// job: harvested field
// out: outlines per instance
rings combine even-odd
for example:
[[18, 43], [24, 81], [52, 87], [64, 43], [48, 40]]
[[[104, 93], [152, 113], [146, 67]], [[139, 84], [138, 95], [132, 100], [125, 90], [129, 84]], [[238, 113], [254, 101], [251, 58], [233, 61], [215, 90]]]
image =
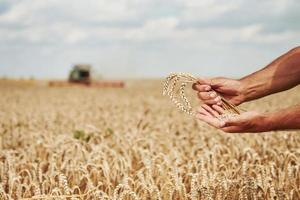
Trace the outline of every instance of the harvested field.
[[[178, 111], [170, 102], [168, 98], [162, 96], [162, 81], [128, 81], [124, 89], [73, 87], [48, 87], [44, 85], [23, 85], [2, 81], [0, 87], [0, 199], [146, 199], [225, 199], [229, 200], [240, 199], [300, 199], [300, 131], [286, 131], [256, 134], [230, 134], [221, 132]], [[255, 109], [270, 111], [289, 106], [300, 102], [300, 87], [246, 104], [242, 107], [248, 110]]]

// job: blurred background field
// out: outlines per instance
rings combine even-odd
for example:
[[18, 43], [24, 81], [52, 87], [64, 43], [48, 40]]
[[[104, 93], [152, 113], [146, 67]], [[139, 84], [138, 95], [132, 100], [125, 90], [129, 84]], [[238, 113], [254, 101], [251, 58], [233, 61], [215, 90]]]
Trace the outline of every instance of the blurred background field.
[[[33, 197], [40, 198], [44, 197], [63, 198], [72, 194], [73, 198], [82, 199], [241, 199], [299, 199], [300, 174], [299, 161], [299, 147], [300, 138], [299, 131], [263, 133], [259, 134], [225, 134], [178, 111], [162, 94], [162, 80], [136, 80], [126, 81], [126, 88], [101, 88], [77, 86], [67, 87], [51, 87], [47, 85], [21, 81], [1, 80], [0, 89], [0, 129], [1, 133], [0, 170], [0, 197], [18, 199]], [[263, 111], [270, 111], [298, 103], [300, 99], [299, 87], [283, 93], [274, 95], [244, 105], [245, 109], [257, 109]]]

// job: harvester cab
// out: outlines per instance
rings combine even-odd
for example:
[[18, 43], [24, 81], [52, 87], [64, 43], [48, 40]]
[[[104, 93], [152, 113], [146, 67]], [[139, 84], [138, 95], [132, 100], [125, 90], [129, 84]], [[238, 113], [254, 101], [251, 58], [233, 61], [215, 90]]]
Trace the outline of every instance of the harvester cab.
[[71, 71], [69, 77], [69, 82], [77, 83], [90, 84], [91, 82], [91, 66], [86, 64], [82, 64], [78, 65], [75, 65]]
[[49, 82], [49, 86], [53, 87], [58, 86], [58, 87], [65, 86], [78, 86], [99, 87], [123, 88], [125, 85], [123, 81], [103, 80], [92, 80], [92, 73], [93, 71], [91, 65], [85, 64], [78, 64], [73, 66], [72, 70], [70, 72], [68, 82], [66, 81], [58, 81], [60, 80], [55, 81], [51, 81]]

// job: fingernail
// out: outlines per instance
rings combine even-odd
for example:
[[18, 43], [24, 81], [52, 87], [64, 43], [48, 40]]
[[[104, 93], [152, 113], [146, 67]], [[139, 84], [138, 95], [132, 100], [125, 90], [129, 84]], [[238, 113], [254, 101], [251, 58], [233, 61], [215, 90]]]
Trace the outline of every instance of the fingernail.
[[208, 86], [204, 89], [207, 91], [209, 91], [211, 89], [210, 86]]
[[215, 102], [219, 102], [220, 101], [220, 97], [219, 96], [214, 99]]
[[212, 93], [211, 92], [210, 97], [214, 98], [212, 97], [215, 97], [215, 93]]
[[217, 102], [217, 105], [221, 106], [223, 104], [221, 102]]

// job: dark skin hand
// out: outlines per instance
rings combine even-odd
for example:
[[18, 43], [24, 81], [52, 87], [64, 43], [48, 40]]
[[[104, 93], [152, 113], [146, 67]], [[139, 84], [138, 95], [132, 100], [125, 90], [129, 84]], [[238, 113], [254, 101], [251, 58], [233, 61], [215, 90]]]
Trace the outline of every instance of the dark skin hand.
[[231, 103], [235, 105], [238, 105], [244, 102], [257, 99], [268, 95], [287, 90], [300, 84], [300, 47], [296, 47], [279, 57], [269, 64], [264, 68], [260, 70], [240, 79], [234, 79], [218, 77], [216, 78], [200, 79], [197, 83], [193, 85], [193, 89], [197, 91], [199, 99], [209, 105], [216, 104], [221, 101], [215, 97], [218, 95], [211, 90], [214, 90], [225, 98]]
[[300, 105], [288, 108], [277, 112], [265, 114], [253, 111], [242, 113], [241, 115], [228, 119], [223, 122], [217, 119], [216, 117], [224, 112], [220, 106], [221, 104], [221, 99], [219, 95], [221, 95], [231, 103], [236, 105], [275, 93], [290, 89], [300, 84], [300, 47], [296, 47], [279, 57], [262, 69], [241, 79], [220, 78], [200, 79], [197, 83], [193, 85], [193, 89], [198, 92], [198, 97], [204, 104], [199, 110], [197, 117], [201, 120], [206, 122], [209, 124], [226, 132], [261, 132], [275, 130], [300, 129]]
[[196, 117], [200, 120], [205, 122], [214, 127], [222, 130], [229, 133], [253, 133], [270, 131], [275, 130], [283, 130], [300, 129], [300, 105], [298, 105], [288, 108], [272, 113], [262, 113], [254, 111], [245, 112], [233, 117], [223, 120], [218, 119], [219, 116], [225, 113], [225, 111], [221, 106], [215, 105], [210, 106], [204, 103], [198, 110]]
[[197, 84], [193, 84], [193, 89], [197, 91], [198, 91], [198, 96], [203, 102], [203, 103], [211, 105], [216, 104], [221, 105], [221, 100], [222, 99], [218, 98], [218, 94], [221, 95], [231, 103], [235, 105], [239, 105], [243, 102], [245, 98], [243, 93], [244, 89], [243, 87], [244, 87], [241, 81], [227, 78], [217, 77], [219, 78], [205, 79], [199, 79]]
[[198, 114], [195, 116], [199, 119], [203, 121], [216, 128], [220, 129], [225, 132], [231, 133], [254, 132], [262, 132], [269, 131], [270, 127], [268, 123], [261, 123], [267, 121], [267, 116], [255, 111], [245, 112], [240, 115], [223, 120], [219, 120], [218, 117], [226, 112], [225, 111], [222, 107], [221, 107], [217, 105], [212, 105], [212, 107], [205, 104], [203, 104], [198, 110]]

